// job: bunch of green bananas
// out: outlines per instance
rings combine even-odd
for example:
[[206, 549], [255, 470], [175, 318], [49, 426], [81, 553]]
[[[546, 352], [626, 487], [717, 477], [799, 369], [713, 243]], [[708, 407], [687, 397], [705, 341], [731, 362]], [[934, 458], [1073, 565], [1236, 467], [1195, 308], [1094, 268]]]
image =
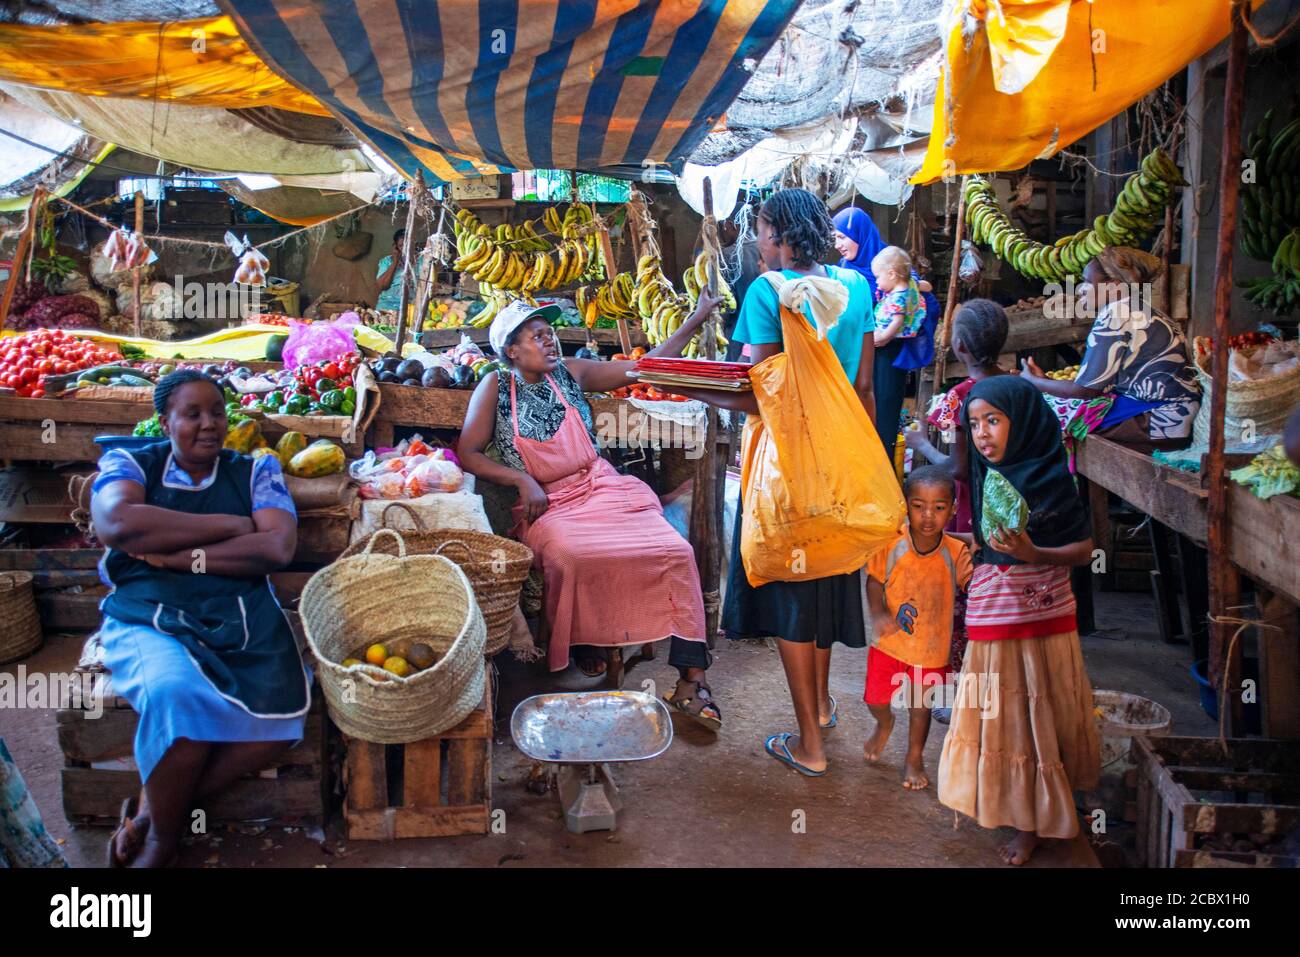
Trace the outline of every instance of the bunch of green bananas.
[[1289, 315], [1300, 303], [1300, 226], [1290, 230], [1280, 241], [1270, 261], [1273, 274], [1239, 281], [1238, 285], [1246, 290], [1246, 296], [1248, 300], [1281, 316]]
[[[710, 254], [706, 251], [702, 251], [697, 256], [696, 261], [683, 272], [683, 285], [692, 303], [692, 308], [699, 297], [699, 291], [707, 286], [710, 260]], [[735, 296], [722, 275], [718, 274], [718, 292], [722, 295], [724, 308], [734, 311], [737, 307]]]
[[1092, 226], [1047, 245], [1034, 240], [1012, 223], [999, 206], [991, 183], [978, 176], [969, 177], [965, 187], [966, 217], [971, 240], [991, 247], [997, 255], [1023, 275], [1053, 282], [1063, 282], [1067, 276], [1079, 276], [1087, 263], [1109, 245], [1135, 245], [1154, 230], [1176, 188], [1188, 185], [1177, 166], [1163, 149], [1158, 148], [1142, 160], [1139, 171], [1128, 178], [1111, 212], [1097, 217]]
[[1241, 192], [1242, 214], [1241, 221], [1242, 247], [1252, 258], [1273, 264], [1274, 273], [1282, 272], [1275, 256], [1289, 232], [1300, 223], [1300, 118], [1293, 119], [1274, 136], [1271, 132], [1274, 111], [1270, 109], [1247, 139], [1246, 157], [1254, 162], [1255, 181], [1244, 183]]

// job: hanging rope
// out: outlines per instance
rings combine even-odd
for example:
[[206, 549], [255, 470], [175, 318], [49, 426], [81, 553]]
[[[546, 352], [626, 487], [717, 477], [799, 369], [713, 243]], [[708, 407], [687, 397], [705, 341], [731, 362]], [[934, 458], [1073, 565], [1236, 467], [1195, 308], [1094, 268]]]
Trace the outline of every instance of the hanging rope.
[[[1230, 668], [1237, 642], [1247, 628], [1268, 629], [1281, 632], [1281, 627], [1271, 622], [1283, 620], [1281, 618], [1261, 619], [1246, 619], [1230, 616], [1216, 616], [1212, 614], [1208, 616], [1210, 623], [1237, 626], [1229, 642], [1224, 659], [1224, 673], [1220, 679], [1218, 740], [1225, 756], [1230, 753], [1224, 729], [1227, 712], [1227, 695], [1229, 688], [1226, 669]], [[1250, 606], [1233, 606], [1233, 610]]]

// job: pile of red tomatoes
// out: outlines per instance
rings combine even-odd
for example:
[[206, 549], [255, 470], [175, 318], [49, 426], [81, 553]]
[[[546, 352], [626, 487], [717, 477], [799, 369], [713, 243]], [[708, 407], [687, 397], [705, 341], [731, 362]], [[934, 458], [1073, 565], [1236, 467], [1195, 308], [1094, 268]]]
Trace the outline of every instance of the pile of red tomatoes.
[[121, 356], [115, 351], [110, 351], [89, 340], [74, 337], [61, 330], [40, 329], [13, 336], [0, 338], [0, 388], [12, 389], [20, 397], [40, 398], [45, 396], [45, 384], [47, 376], [71, 373], [121, 360]]

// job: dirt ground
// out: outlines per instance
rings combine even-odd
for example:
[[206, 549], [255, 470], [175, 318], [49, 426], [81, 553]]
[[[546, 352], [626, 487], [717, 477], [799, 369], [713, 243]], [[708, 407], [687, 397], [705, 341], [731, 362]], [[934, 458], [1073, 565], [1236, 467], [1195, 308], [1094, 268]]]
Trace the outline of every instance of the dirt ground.
[[[861, 699], [866, 653], [836, 649], [832, 669], [832, 692], [839, 701], [840, 723], [826, 738], [832, 771], [822, 779], [803, 778], [763, 754], [765, 736], [795, 727], [777, 653], [762, 643], [721, 643], [710, 676], [726, 720], [720, 736], [680, 722], [671, 749], [657, 759], [615, 769], [627, 801], [617, 831], [571, 834], [564, 827], [556, 794], [532, 794], [523, 785], [529, 765], [511, 743], [507, 720], [517, 701], [543, 690], [578, 690], [598, 684], [572, 669], [558, 676], [502, 658], [493, 771], [493, 807], [505, 811], [504, 834], [382, 843], [347, 841], [337, 815], [325, 829], [218, 829], [185, 849], [182, 867], [605, 866], [1000, 866], [995, 851], [1011, 832], [986, 831], [939, 804], [933, 788], [917, 794], [899, 787], [907, 721], [897, 722], [882, 767], [865, 766], [861, 749], [872, 722]], [[1172, 710], [1175, 734], [1211, 735], [1217, 730], [1199, 707], [1187, 645], [1163, 645], [1155, 633], [1154, 604], [1147, 594], [1098, 594], [1097, 623], [1106, 637], [1084, 637], [1083, 648], [1094, 687], [1126, 691], [1152, 698]], [[26, 779], [50, 831], [74, 866], [100, 866], [108, 829], [69, 826], [62, 815], [59, 781], [61, 765], [53, 710], [0, 710], [0, 731]], [[1087, 839], [1041, 847], [1030, 867], [1097, 867], [1098, 859]], [[55, 635], [26, 664], [29, 671], [68, 671], [75, 665], [82, 638]], [[628, 689], [651, 680], [660, 694], [671, 690], [675, 675], [662, 654], [653, 662], [639, 664], [628, 674]], [[935, 723], [927, 747], [927, 769], [934, 775], [945, 728]]]

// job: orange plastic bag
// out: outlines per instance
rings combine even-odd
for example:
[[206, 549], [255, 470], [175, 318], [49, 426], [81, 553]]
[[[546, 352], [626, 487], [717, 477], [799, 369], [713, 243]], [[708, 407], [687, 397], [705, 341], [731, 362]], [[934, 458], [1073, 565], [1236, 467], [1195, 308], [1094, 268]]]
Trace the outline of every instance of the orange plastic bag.
[[897, 535], [905, 506], [890, 460], [829, 342], [818, 338], [809, 323], [782, 305], [780, 309], [784, 351], [754, 366], [749, 373], [761, 416], [748, 416], [743, 435], [741, 476], [743, 508], [741, 555], [748, 581], [755, 587], [773, 581], [803, 581], [859, 571], [873, 553]]

